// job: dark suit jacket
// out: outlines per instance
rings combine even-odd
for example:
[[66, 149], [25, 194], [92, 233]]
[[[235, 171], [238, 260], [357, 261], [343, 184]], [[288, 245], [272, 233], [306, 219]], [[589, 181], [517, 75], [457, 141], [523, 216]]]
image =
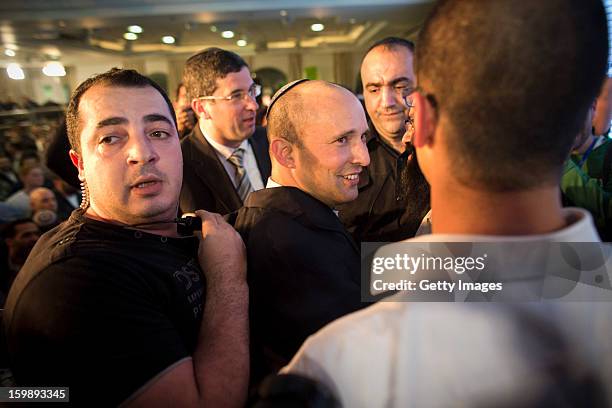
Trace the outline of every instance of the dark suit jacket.
[[261, 190], [250, 194], [243, 208], [238, 211], [235, 227], [241, 234], [246, 245], [248, 257], [248, 272], [250, 292], [253, 380], [286, 364], [299, 348], [306, 338], [331, 321], [365, 306], [360, 297], [360, 255], [358, 247], [330, 208], [303, 191], [292, 187], [280, 187]]
[[[213, 148], [204, 137], [198, 125], [196, 125], [191, 133], [181, 141], [183, 157], [183, 183], [180, 198], [180, 206], [181, 212], [191, 212], [200, 209], [219, 213], [223, 215], [237, 210], [243, 205], [242, 201], [236, 191], [230, 178]], [[271, 164], [268, 149], [268, 142], [265, 128], [257, 127], [254, 134], [249, 138], [249, 142], [252, 146], [264, 186], [271, 172]]]

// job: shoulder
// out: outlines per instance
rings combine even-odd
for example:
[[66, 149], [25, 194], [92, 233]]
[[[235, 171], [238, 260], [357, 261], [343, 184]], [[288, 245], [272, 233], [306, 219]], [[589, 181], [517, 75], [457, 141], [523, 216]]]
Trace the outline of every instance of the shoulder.
[[[528, 382], [515, 380], [536, 376], [527, 355], [521, 352], [520, 344], [525, 341], [524, 332], [505, 306], [447, 303], [417, 303], [382, 302], [334, 321], [309, 338], [284, 371], [308, 375], [325, 382], [337, 391], [345, 405], [350, 406], [367, 400], [373, 392], [364, 393], [362, 389], [374, 387], [374, 394], [387, 395], [397, 401], [408, 401], [412, 398], [433, 401], [433, 394], [425, 397], [429, 390], [440, 389], [434, 398], [443, 406], [453, 405], [451, 401], [468, 400], [485, 392], [499, 392], [510, 387], [529, 387]], [[485, 383], [469, 382], [474, 378], [486, 378]], [[455, 395], [447, 389], [460, 389], [462, 395]], [[393, 387], [394, 383], [405, 384], [405, 388], [399, 389]], [[371, 401], [376, 405], [381, 401], [377, 398]], [[413, 381], [416, 372], [420, 381]], [[441, 379], [440, 372], [446, 375]]]
[[214, 149], [208, 144], [197, 123], [193, 130], [186, 137], [182, 139], [180, 143], [183, 155], [184, 164], [187, 162], [193, 162], [197, 163], [208, 155], [214, 154]]
[[264, 142], [267, 144], [268, 140], [267, 139], [267, 131], [265, 127], [257, 126], [252, 136], [251, 137], [251, 141], [260, 142]]
[[[331, 323], [307, 339], [303, 346], [303, 352], [320, 359], [334, 355], [349, 355], [359, 360], [360, 351], [368, 350], [372, 354], [380, 356], [393, 343], [398, 342], [398, 346], [405, 349], [415, 346], [427, 339], [428, 348], [422, 352], [444, 346], [451, 354], [459, 350], [448, 343], [454, 339], [459, 342], [469, 341], [474, 345], [473, 350], [480, 348], [483, 343], [489, 342], [503, 348], [506, 341], [500, 343], [500, 338], [510, 339], [517, 328], [512, 314], [504, 306], [486, 304], [484, 307], [474, 304], [438, 303], [414, 303], [408, 302], [396, 295], [369, 307], [345, 316]], [[439, 352], [444, 353], [441, 347]]]
[[195, 136], [195, 131], [196, 133], [195, 126], [194, 128], [188, 135], [183, 138], [180, 142], [181, 147], [184, 153], [187, 151], [191, 150], [191, 149], [193, 145], [193, 140]]
[[262, 206], [250, 206], [248, 207], [242, 207], [238, 212], [235, 227], [239, 232], [248, 234], [250, 240], [256, 240], [263, 239], [275, 241], [284, 237], [292, 230], [300, 225], [292, 215], [273, 208], [269, 208]]

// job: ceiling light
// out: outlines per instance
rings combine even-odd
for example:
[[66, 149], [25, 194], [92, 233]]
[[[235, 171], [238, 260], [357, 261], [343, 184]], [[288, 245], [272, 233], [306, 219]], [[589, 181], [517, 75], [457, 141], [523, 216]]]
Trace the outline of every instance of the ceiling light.
[[166, 44], [174, 44], [176, 40], [175, 39], [173, 36], [163, 36], [162, 38], [162, 42]]
[[26, 77], [23, 70], [18, 63], [9, 63], [6, 69], [8, 75], [10, 79], [17, 80], [22, 80]]
[[14, 50], [10, 49], [6, 49], [4, 52], [5, 55], [10, 57], [14, 57], [16, 54]]
[[236, 43], [238, 46], [243, 47], [247, 45], [248, 44], [246, 40], [242, 39], [241, 39], [236, 42]]
[[64, 67], [60, 62], [56, 61], [53, 61], [46, 63], [42, 70], [42, 71], [46, 76], [53, 77], [58, 77], [65, 76], [66, 72]]
[[221, 35], [224, 38], [230, 39], [234, 37], [234, 33], [235, 32], [227, 30], [229, 31], [223, 31]]
[[130, 32], [126, 32], [123, 36], [124, 39], [132, 41], [138, 39], [138, 35], [134, 33]]
[[311, 25], [311, 30], [315, 32], [319, 32], [324, 30], [325, 26], [322, 24], [320, 23], [316, 23]]
[[141, 26], [137, 25], [132, 25], [127, 27], [127, 30], [132, 33], [139, 34], [143, 32], [143, 30]]

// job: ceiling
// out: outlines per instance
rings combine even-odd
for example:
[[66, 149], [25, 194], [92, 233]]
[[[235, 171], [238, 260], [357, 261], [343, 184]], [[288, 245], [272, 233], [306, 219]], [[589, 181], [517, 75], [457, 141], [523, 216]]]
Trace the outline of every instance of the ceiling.
[[[2, 0], [0, 7], [0, 47], [15, 49], [16, 57], [10, 57], [0, 54], [0, 64], [19, 60], [59, 58], [90, 53], [129, 56], [188, 54], [209, 46], [218, 46], [245, 54], [265, 52], [286, 52], [296, 48], [308, 49], [317, 52], [331, 52], [352, 51], [364, 48], [374, 40], [390, 35], [410, 37], [417, 31], [431, 5], [431, 0], [195, 0]], [[128, 25], [139, 24], [144, 30], [134, 42], [122, 39]], [[161, 37], [169, 34], [177, 39], [174, 45], [162, 44]], [[313, 32], [310, 27], [314, 23], [325, 24], [323, 32]], [[221, 38], [221, 31], [230, 30], [236, 34], [233, 39]], [[236, 43], [238, 39], [246, 39], [247, 45], [240, 48]]]

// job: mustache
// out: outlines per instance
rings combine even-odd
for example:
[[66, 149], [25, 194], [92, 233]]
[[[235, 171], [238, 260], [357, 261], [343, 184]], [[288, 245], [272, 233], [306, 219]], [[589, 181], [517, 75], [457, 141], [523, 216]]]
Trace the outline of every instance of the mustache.
[[135, 173], [130, 175], [130, 184], [134, 183], [141, 177], [148, 177], [152, 176], [161, 180], [166, 180], [165, 174], [160, 171], [156, 168], [154, 164], [149, 164], [147, 163], [138, 168]]
[[382, 110], [378, 111], [378, 115], [389, 114], [404, 113], [404, 109], [392, 108], [383, 108]]

